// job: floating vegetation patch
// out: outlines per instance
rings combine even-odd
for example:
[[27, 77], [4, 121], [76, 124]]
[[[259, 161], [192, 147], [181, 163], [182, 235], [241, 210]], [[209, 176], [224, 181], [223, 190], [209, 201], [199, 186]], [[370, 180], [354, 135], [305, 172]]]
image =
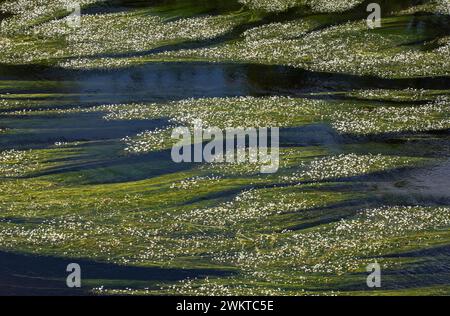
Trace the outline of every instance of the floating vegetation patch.
[[28, 151], [8, 150], [0, 152], [0, 177], [5, 177], [7, 178], [23, 176], [38, 170], [40, 165], [39, 164], [38, 157], [32, 150]]
[[378, 171], [391, 169], [405, 166], [412, 165], [413, 159], [409, 159], [404, 157], [391, 157], [380, 155], [369, 155], [344, 154], [337, 156], [331, 156], [314, 160], [307, 164], [303, 170], [283, 179], [294, 182], [307, 181], [316, 181], [331, 180], [337, 178], [344, 178], [366, 174]]
[[383, 89], [362, 90], [358, 90], [352, 91], [346, 94], [351, 97], [356, 98], [363, 100], [384, 101], [392, 101], [397, 102], [402, 101], [408, 103], [419, 101], [434, 101], [438, 98], [444, 98], [448, 91], [444, 90], [434, 90], [418, 89], [408, 88], [403, 90]]
[[443, 130], [450, 128], [450, 104], [447, 98], [439, 98], [437, 101], [423, 106], [399, 107], [375, 107], [371, 109], [355, 109], [351, 111], [340, 111], [338, 110], [333, 113], [333, 127], [340, 132], [344, 133], [363, 134], [373, 134], [380, 133], [412, 131]]
[[140, 153], [145, 153], [153, 151], [159, 151], [164, 150], [169, 148], [177, 142], [171, 139], [171, 135], [174, 128], [172, 127], [167, 127], [167, 128], [152, 130], [154, 131], [145, 131], [140, 133], [133, 137], [126, 137], [121, 140], [126, 143], [125, 152], [137, 154]]
[[[2, 55], [0, 61], [7, 64], [24, 63], [54, 63], [60, 60], [59, 65], [64, 67], [81, 68], [85, 65], [89, 68], [89, 63], [99, 66], [114, 67], [116, 63], [121, 61], [104, 55], [126, 54], [131, 56], [135, 53], [147, 51], [160, 46], [189, 41], [209, 40], [230, 31], [233, 27], [247, 20], [248, 16], [246, 13], [233, 15], [197, 17], [181, 19], [173, 21], [166, 21], [161, 17], [149, 14], [148, 10], [142, 9], [128, 12], [101, 14], [86, 14], [81, 17], [79, 26], [73, 26], [70, 22], [73, 17], [69, 16], [42, 22], [24, 31], [19, 36], [9, 35], [8, 30], [13, 28], [16, 33], [15, 24], [23, 24], [23, 21], [9, 20], [2, 21], [5, 36], [2, 40]], [[29, 17], [26, 13], [29, 9], [29, 5], [21, 9], [25, 10], [23, 15], [32, 20], [37, 17]], [[48, 4], [44, 8], [56, 10], [52, 5]]]
[[[171, 52], [165, 52], [158, 55], [162, 58], [183, 58], [218, 61], [230, 60], [254, 63], [275, 64], [298, 67], [314, 71], [345, 73], [376, 76], [390, 78], [400, 78], [422, 76], [448, 75], [449, 43], [447, 42], [438, 48], [426, 51], [399, 45], [417, 40], [417, 36], [413, 33], [391, 33], [369, 30], [365, 21], [356, 21], [317, 30], [299, 38], [294, 37], [288, 40], [281, 35], [284, 29], [277, 24], [265, 27], [266, 34], [272, 34], [271, 38], [257, 39], [245, 38], [234, 43], [200, 49], [183, 50]], [[396, 21], [386, 18], [384, 22], [388, 25]], [[304, 24], [301, 20], [297, 23]]]
[[[128, 136], [122, 139], [126, 146], [125, 151], [129, 153], [142, 153], [166, 150], [178, 142], [170, 137], [177, 126], [193, 128], [195, 120], [200, 120], [205, 128], [216, 127], [223, 129], [234, 127], [250, 128], [273, 127], [287, 128], [303, 126], [319, 122], [330, 124], [337, 133], [359, 135], [375, 135], [379, 134], [436, 130], [447, 130], [450, 126], [450, 104], [447, 96], [440, 95], [436, 92], [424, 90], [416, 91], [404, 91], [372, 90], [350, 92], [349, 96], [356, 97], [365, 102], [360, 104], [346, 101], [327, 101], [308, 98], [274, 97], [250, 97], [189, 99], [167, 103], [106, 105], [83, 108], [74, 108], [61, 110], [13, 111], [6, 115], [39, 115], [102, 112], [106, 121], [167, 119], [168, 123], [164, 127], [145, 131], [133, 136]], [[393, 104], [379, 105], [374, 101], [417, 101], [434, 100], [422, 105], [397, 105]]]
[[221, 98], [199, 99], [189, 99], [162, 105], [160, 104], [122, 106], [115, 110], [113, 106], [110, 112], [104, 117], [107, 119], [146, 119], [162, 117], [169, 117], [171, 122], [192, 126], [195, 120], [201, 120], [206, 127], [218, 127], [222, 128], [238, 126], [247, 127], [268, 127], [273, 126], [281, 127], [294, 126], [308, 120], [313, 115], [318, 112], [319, 106], [324, 102], [312, 100], [278, 97], [261, 98], [249, 97], [240, 97], [238, 98]]
[[322, 0], [258, 0], [240, 0], [238, 1], [248, 6], [253, 9], [277, 12], [282, 11], [298, 6], [307, 6], [311, 8], [314, 12], [341, 12], [346, 11], [354, 7], [362, 2], [362, 0], [351, 0], [347, 1], [343, 0], [334, 0], [330, 1]]
[[[449, 226], [449, 208], [444, 208], [388, 206], [363, 210], [351, 218], [303, 232], [287, 231], [255, 235], [242, 234], [236, 242], [236, 253], [214, 253], [213, 258], [222, 264], [231, 263], [244, 272], [244, 276], [221, 279], [214, 278], [200, 279], [186, 279], [174, 285], [162, 287], [160, 293], [168, 293], [182, 295], [260, 295], [327, 295], [339, 294], [339, 291], [326, 291], [327, 286], [333, 286], [340, 276], [351, 271], [355, 273], [359, 272], [376, 257], [387, 253], [392, 246], [402, 249], [408, 249], [411, 245], [426, 243], [434, 231], [438, 231]], [[124, 292], [120, 290], [101, 288], [99, 292], [105, 294], [154, 294], [156, 290], [131, 290]], [[385, 266], [396, 267], [399, 263], [383, 261]], [[323, 287], [318, 287], [317, 282], [322, 282]]]
[[[31, 27], [40, 23], [52, 20], [56, 17], [64, 17], [70, 13], [67, 9], [69, 5], [68, 1], [60, 0], [8, 0], [0, 2], [0, 12], [4, 12], [12, 14], [12, 16], [6, 19], [1, 21], [1, 33], [14, 34], [20, 34], [27, 31]], [[86, 6], [91, 4], [103, 2], [105, 0], [79, 0], [78, 3], [81, 6]]]
[[448, 0], [433, 0], [429, 1], [424, 2], [426, 3], [416, 5], [406, 9], [399, 12], [399, 14], [410, 14], [427, 12], [432, 13], [447, 15], [450, 15], [450, 4]]
[[[74, 28], [64, 1], [1, 1], [0, 63], [0, 251], [22, 254], [30, 269], [25, 273], [12, 263], [0, 272], [0, 281], [7, 272], [33, 283], [32, 294], [39, 294], [56, 278], [43, 276], [33, 264], [34, 258], [45, 256], [123, 268], [125, 272], [82, 281], [88, 294], [203, 295], [354, 295], [449, 294], [449, 285], [447, 248], [450, 243], [450, 215], [448, 190], [450, 109], [450, 37], [448, 0], [382, 2], [382, 27], [368, 28], [366, 2], [358, 0], [238, 0], [215, 7], [215, 1], [172, 0], [123, 5], [122, 1], [80, 0], [81, 23]], [[179, 126], [192, 130], [200, 121], [205, 128], [280, 128], [279, 167], [274, 175], [262, 173], [263, 161], [259, 161], [252, 145], [224, 151], [233, 161], [177, 163], [171, 159], [172, 131]], [[383, 289], [366, 288], [366, 266], [376, 261], [382, 266]], [[144, 269], [139, 277], [126, 271], [131, 269]], [[263, 151], [272, 151], [268, 144], [258, 147]]]

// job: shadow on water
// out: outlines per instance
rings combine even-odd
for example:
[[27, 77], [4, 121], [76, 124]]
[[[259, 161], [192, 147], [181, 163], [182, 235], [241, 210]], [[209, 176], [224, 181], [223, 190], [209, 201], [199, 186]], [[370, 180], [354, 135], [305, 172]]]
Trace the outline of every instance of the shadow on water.
[[[31, 81], [35, 80], [64, 81], [70, 82], [70, 89], [61, 84], [47, 89], [48, 93], [67, 93], [68, 89], [79, 96], [73, 98], [73, 102], [85, 104], [94, 103], [152, 102], [159, 102], [189, 98], [215, 97], [285, 95], [292, 96], [303, 96], [308, 93], [317, 92], [340, 92], [358, 89], [404, 89], [408, 88], [425, 89], [447, 89], [450, 85], [450, 77], [444, 77], [401, 79], [394, 80], [352, 75], [312, 72], [289, 67], [279, 66], [225, 63], [180, 63], [153, 63], [111, 71], [79, 71], [45, 67], [21, 66], [0, 66], [0, 80]], [[16, 88], [2, 88], [0, 92], [6, 94], [40, 92], [39, 88], [29, 90], [21, 88], [19, 83]]]
[[[409, 262], [396, 269], [388, 269], [382, 270], [382, 286], [381, 290], [393, 290], [406, 289], [412, 291], [427, 287], [433, 287], [442, 285], [447, 286], [450, 282], [450, 245], [439, 245], [431, 248], [395, 254], [388, 254], [383, 256], [383, 258], [390, 259], [408, 259]], [[367, 274], [359, 274], [354, 274], [355, 277], [360, 279], [360, 282], [352, 283], [345, 286], [339, 287], [339, 290], [346, 291], [374, 291], [366, 286], [366, 282]]]
[[[85, 260], [73, 259], [65, 259], [54, 257], [26, 255], [4, 252], [0, 252], [0, 295], [82, 295], [87, 294], [91, 286], [101, 286], [105, 280], [118, 282], [123, 281], [127, 284], [131, 282], [137, 282], [141, 284], [148, 282], [148, 287], [155, 286], [155, 282], [173, 282], [190, 278], [204, 278], [210, 276], [228, 276], [235, 273], [231, 271], [210, 269], [166, 269], [154, 267], [133, 267]], [[80, 289], [71, 289], [66, 287], [66, 277], [70, 274], [66, 272], [67, 265], [74, 262], [78, 263], [81, 268], [82, 285], [84, 282], [89, 284], [89, 288], [86, 286]]]
[[[305, 7], [295, 7], [285, 12], [273, 13], [265, 13], [260, 20], [254, 21], [250, 20], [235, 27], [227, 33], [210, 40], [190, 41], [158, 47], [147, 51], [113, 54], [101, 54], [93, 56], [82, 56], [86, 58], [122, 58], [146, 56], [163, 52], [185, 49], [198, 49], [210, 47], [240, 39], [243, 33], [249, 29], [268, 24], [296, 20], [300, 17], [306, 17], [320, 24], [320, 26], [309, 32], [315, 32], [331, 26], [350, 21], [355, 21], [367, 18], [366, 8], [370, 1], [357, 6], [353, 9], [338, 15], [334, 14], [321, 14], [311, 13], [309, 9]], [[396, 21], [383, 26], [380, 30], [377, 29], [372, 32], [387, 32], [397, 32], [401, 35], [411, 34], [416, 37], [416, 41], [403, 45], [417, 45], [443, 37], [450, 34], [449, 19], [446, 15], [425, 14], [420, 15], [407, 15], [400, 17], [396, 17]], [[163, 6], [161, 10], [156, 10], [156, 13], [161, 16], [167, 15], [170, 17], [177, 13], [183, 15], [183, 5], [189, 4], [190, 9], [186, 12], [190, 13], [193, 7], [189, 0], [183, 0], [181, 1], [162, 1], [167, 3]], [[417, 1], [381, 1], [382, 15], [385, 17], [391, 17], [394, 11], [407, 8]], [[215, 10], [206, 5], [204, 12], [217, 13], [219, 7], [215, 6]], [[227, 8], [231, 11], [239, 9], [235, 2], [227, 1], [231, 6]]]
[[60, 175], [62, 180], [71, 173], [77, 173], [76, 183], [81, 184], [98, 184], [123, 183], [135, 181], [146, 180], [156, 177], [184, 171], [188, 170], [192, 168], [192, 164], [180, 164], [174, 163], [171, 159], [169, 151], [141, 155], [127, 156], [117, 156], [117, 152], [112, 152], [109, 158], [101, 157], [100, 158], [94, 155], [85, 157], [81, 159], [66, 163], [62, 166], [53, 168], [31, 175], [31, 177], [36, 177], [52, 175]]
[[225, 14], [236, 11], [242, 8], [242, 5], [235, 0], [229, 0], [225, 1], [221, 0], [106, 0], [104, 2], [92, 5], [83, 10], [83, 14], [101, 14], [121, 12], [125, 12], [133, 9], [146, 8], [151, 8], [150, 14], [157, 14], [165, 18], [177, 18], [181, 17], [185, 18], [200, 15], [214, 15]]
[[127, 136], [136, 134], [145, 130], [151, 130], [166, 124], [166, 120], [114, 121], [107, 121], [102, 118], [104, 114], [96, 113], [77, 113], [68, 115], [48, 116], [8, 117], [0, 117], [0, 124], [3, 126], [13, 130], [20, 130], [20, 132], [2, 135], [0, 139], [0, 149], [24, 148], [44, 148], [57, 142], [93, 141], [100, 140], [119, 140]]

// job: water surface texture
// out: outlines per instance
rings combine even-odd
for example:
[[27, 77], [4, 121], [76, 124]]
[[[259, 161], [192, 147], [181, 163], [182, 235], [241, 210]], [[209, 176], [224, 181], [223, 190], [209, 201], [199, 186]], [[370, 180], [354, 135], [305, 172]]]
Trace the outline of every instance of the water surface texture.
[[[81, 0], [80, 25], [72, 25], [62, 1], [0, 1], [0, 295], [13, 295], [445, 295], [450, 294], [450, 26], [450, 4], [449, 0], [381, 1], [381, 27], [372, 29], [366, 25], [368, 1], [320, 0], [161, 0], [155, 1]], [[280, 168], [276, 174], [261, 174], [259, 163], [174, 163], [171, 157], [171, 131], [178, 126], [192, 127], [198, 118], [208, 127], [280, 127]], [[82, 288], [67, 288], [67, 264], [78, 263], [82, 270]], [[379, 263], [382, 273], [382, 287], [367, 287], [367, 265]]]

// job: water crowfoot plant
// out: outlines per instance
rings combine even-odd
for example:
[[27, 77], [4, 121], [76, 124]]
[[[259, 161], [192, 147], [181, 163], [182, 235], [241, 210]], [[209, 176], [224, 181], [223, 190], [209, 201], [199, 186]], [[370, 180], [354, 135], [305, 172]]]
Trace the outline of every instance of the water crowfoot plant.
[[[449, 294], [448, 249], [450, 244], [449, 171], [450, 160], [449, 109], [450, 36], [448, 0], [382, 1], [382, 27], [369, 29], [366, 22], [368, 2], [339, 0], [127, 1], [80, 0], [81, 24], [71, 28], [64, 0], [5, 0], [0, 3], [0, 294], [5, 293], [4, 279], [18, 292], [27, 294], [166, 295], [437, 295]], [[260, 162], [252, 157], [253, 145], [227, 151], [230, 157], [246, 156], [242, 161], [177, 163], [171, 159], [172, 131], [179, 126], [191, 130], [199, 120], [207, 128], [280, 128], [278, 172], [262, 175]], [[81, 262], [83, 288], [72, 292], [63, 279], [65, 262]], [[382, 270], [382, 288], [367, 288], [367, 266], [377, 261]]]

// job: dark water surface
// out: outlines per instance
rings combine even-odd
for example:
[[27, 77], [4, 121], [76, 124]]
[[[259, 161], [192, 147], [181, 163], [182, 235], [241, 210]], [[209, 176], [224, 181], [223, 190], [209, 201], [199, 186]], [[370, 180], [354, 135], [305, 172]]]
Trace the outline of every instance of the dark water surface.
[[[216, 97], [284, 95], [289, 96], [306, 96], [310, 93], [325, 92], [345, 92], [361, 89], [447, 89], [450, 85], [450, 77], [430, 77], [406, 79], [388, 79], [351, 75], [308, 71], [289, 67], [241, 64], [201, 63], [179, 63], [153, 63], [119, 70], [89, 71], [81, 71], [29, 66], [0, 66], [0, 80], [17, 81], [55, 81], [61, 83], [53, 87], [38, 86], [34, 89], [22, 88], [20, 83], [7, 88], [0, 88], [1, 94], [24, 94], [31, 93], [68, 94], [68, 96], [58, 95], [58, 100], [80, 95], [72, 99], [83, 104], [101, 103], [158, 102], [191, 98]], [[47, 99], [51, 100], [52, 96], [48, 94]]]
[[[66, 281], [67, 276], [66, 267], [73, 262], [69, 259], [41, 256], [24, 255], [4, 252], [0, 252], [0, 295], [84, 295], [88, 294], [86, 287], [79, 289], [66, 287]], [[82, 268], [83, 281], [89, 284], [90, 280], [108, 280], [123, 284], [144, 283], [149, 287], [155, 286], [156, 282], [169, 281], [179, 281], [189, 278], [201, 278], [219, 276], [228, 276], [234, 273], [231, 271], [204, 269], [174, 269], [150, 268], [130, 267], [107, 263], [102, 263], [85, 260], [76, 259], [76, 261]]]

